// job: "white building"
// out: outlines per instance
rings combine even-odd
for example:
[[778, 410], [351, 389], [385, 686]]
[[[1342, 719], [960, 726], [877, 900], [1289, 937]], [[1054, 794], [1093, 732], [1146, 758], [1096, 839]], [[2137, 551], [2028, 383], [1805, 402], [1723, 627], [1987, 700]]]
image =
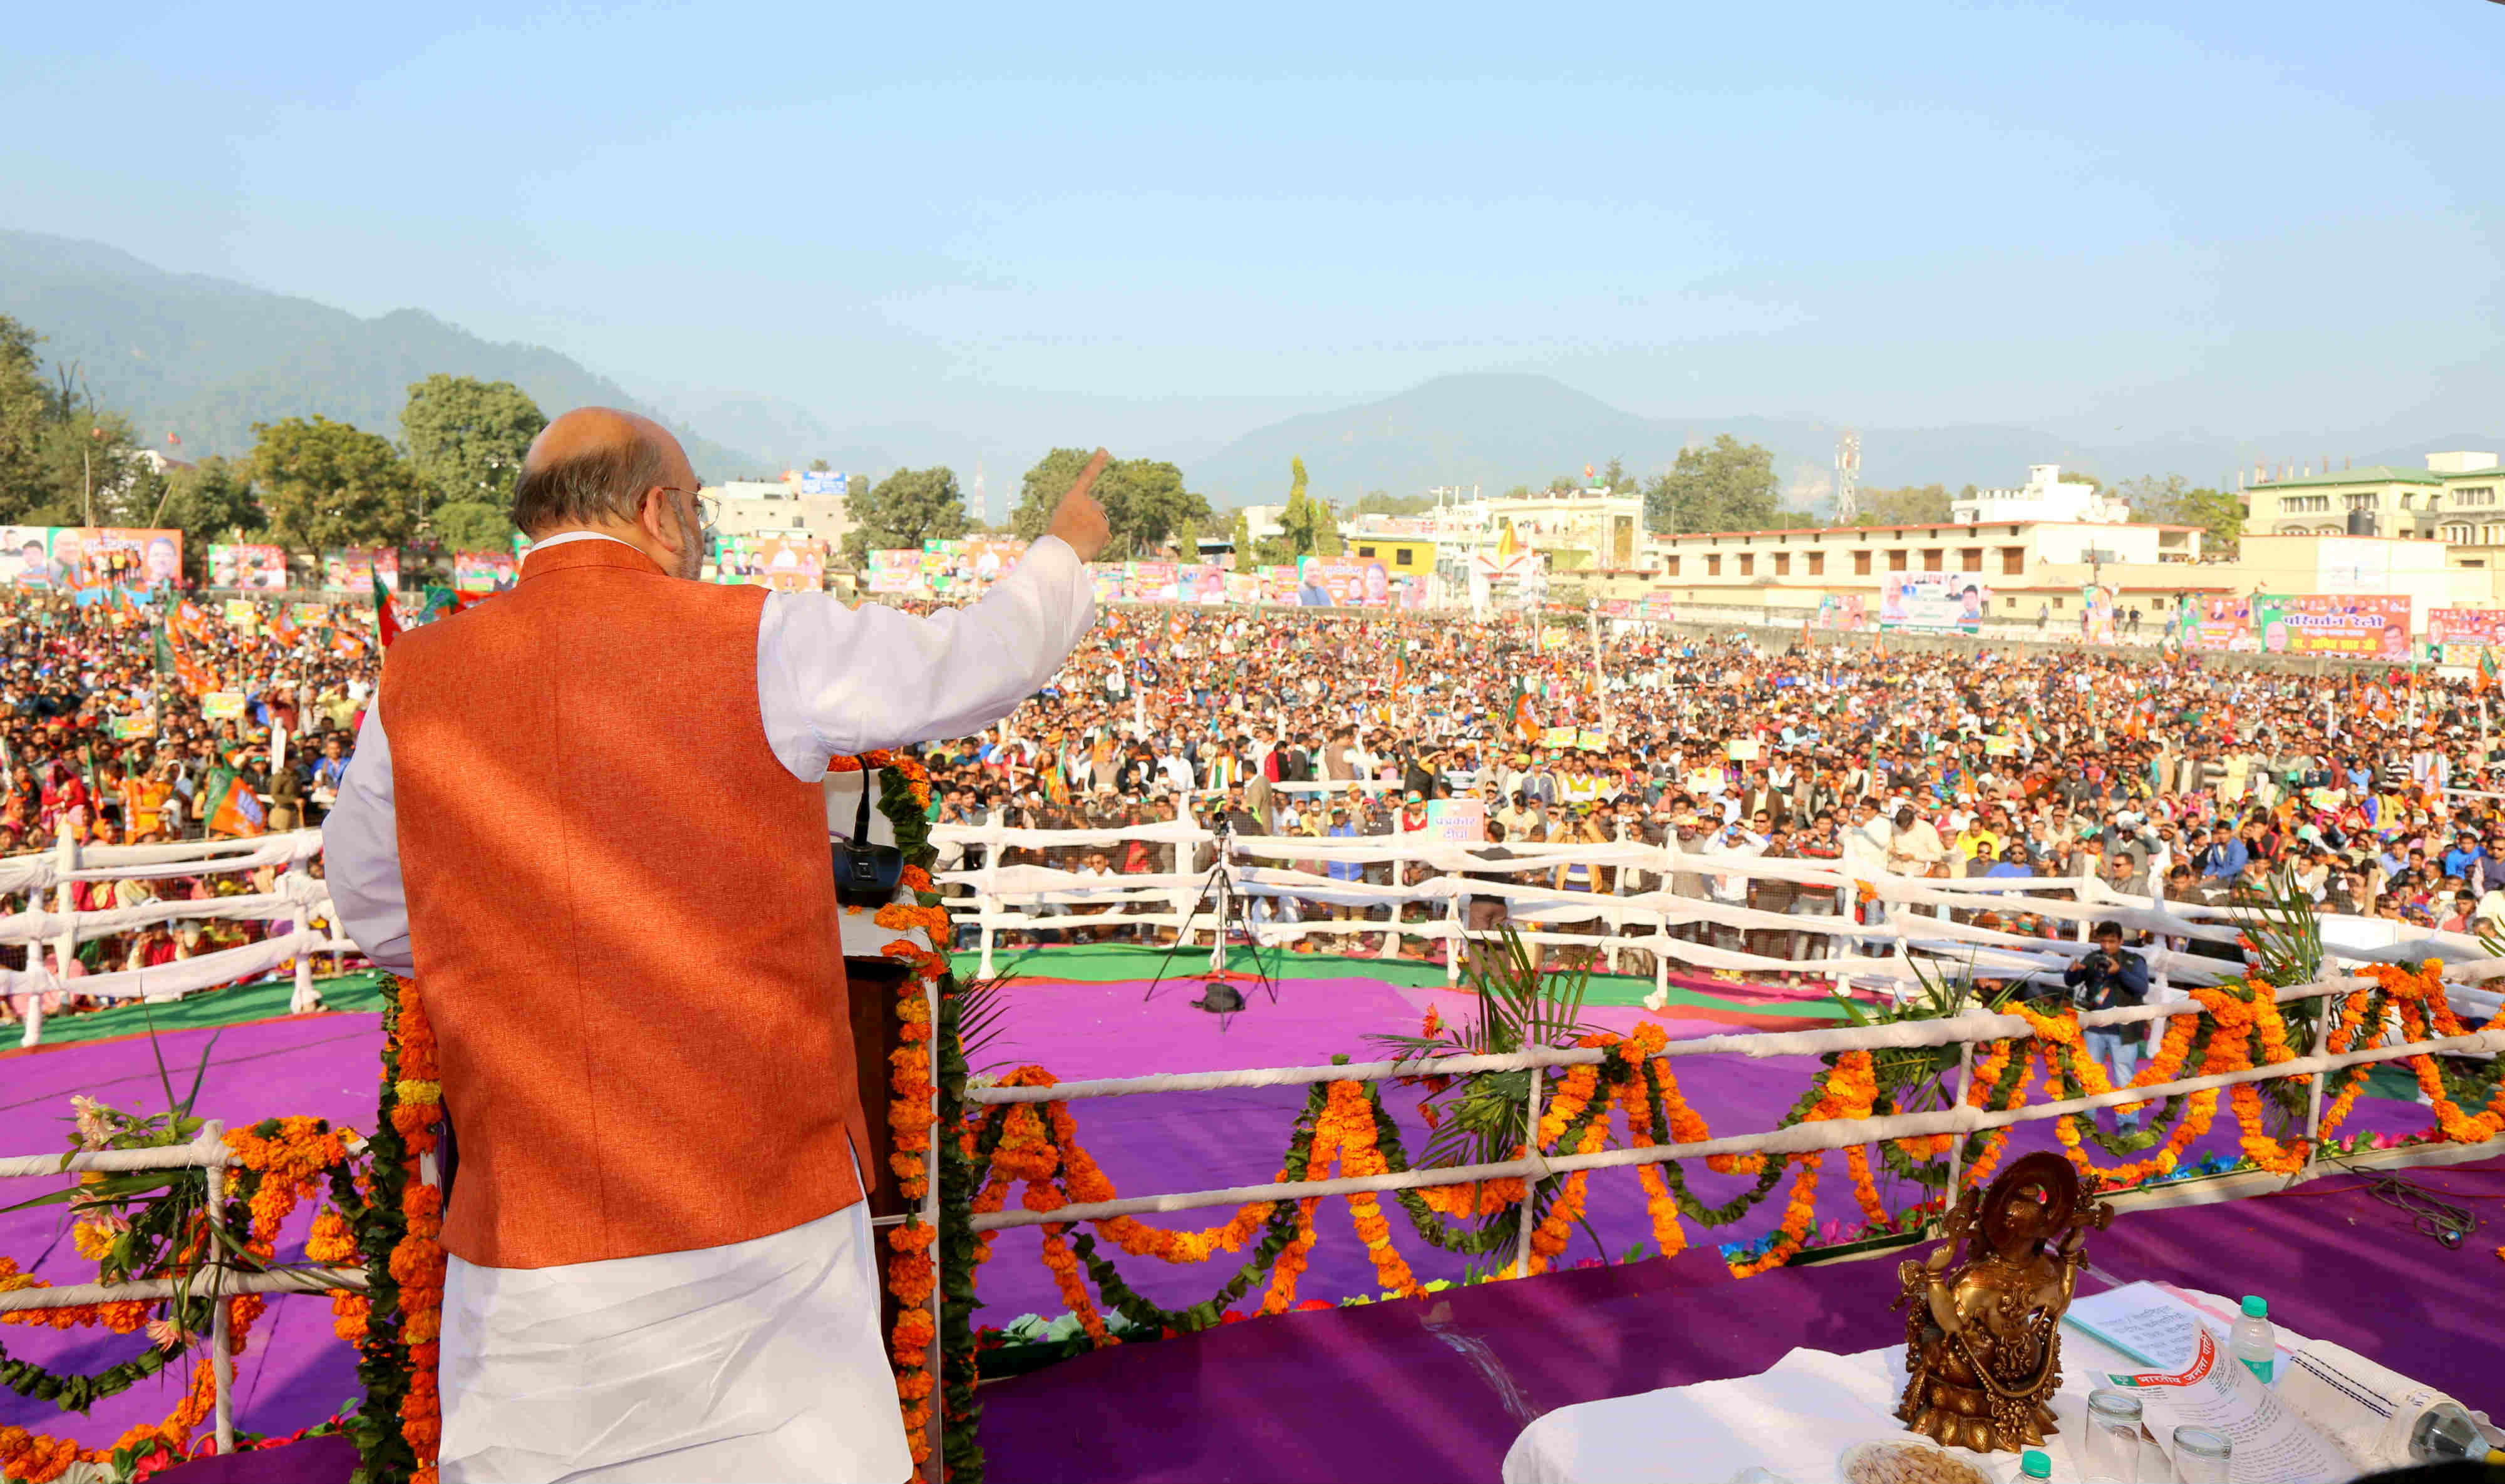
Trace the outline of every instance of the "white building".
[[845, 507], [844, 494], [804, 489], [796, 472], [780, 480], [735, 480], [705, 488], [702, 493], [720, 502], [719, 531], [723, 537], [746, 539], [770, 536], [796, 536], [816, 539], [834, 548], [856, 526]]
[[2029, 465], [2028, 484], [2020, 488], [1983, 490], [1952, 501], [1952, 519], [1960, 524], [1975, 525], [2036, 521], [2099, 524], [2125, 524], [2131, 519], [2128, 506], [2088, 484], [2062, 481], [2059, 464]]

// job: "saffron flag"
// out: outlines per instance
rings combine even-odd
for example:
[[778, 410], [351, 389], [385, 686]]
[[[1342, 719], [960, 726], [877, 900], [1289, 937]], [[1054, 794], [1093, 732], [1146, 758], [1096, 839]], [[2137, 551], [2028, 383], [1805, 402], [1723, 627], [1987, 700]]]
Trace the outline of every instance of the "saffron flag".
[[1543, 734], [1538, 716], [1530, 696], [1518, 684], [1510, 710], [1510, 720], [1517, 739], [1526, 744], [1538, 740]]
[[393, 609], [390, 595], [377, 573], [371, 580], [377, 625], [381, 644], [386, 648], [400, 636], [401, 628]]
[[187, 598], [178, 604], [170, 622], [175, 631], [188, 638], [198, 640], [205, 638], [205, 613]]
[[1407, 640], [1396, 642], [1394, 649], [1394, 661], [1391, 683], [1391, 689], [1396, 692], [1405, 682], [1407, 671]]
[[2477, 689], [2482, 692], [2498, 688], [2499, 678], [2492, 649], [2482, 647], [2477, 667]]
[[238, 837], [266, 833], [266, 816], [263, 805], [241, 775], [222, 767], [212, 770], [207, 779], [207, 795], [213, 801], [206, 817], [206, 830], [211, 836]]
[[1508, 515], [1502, 519], [1496, 556], [1497, 563], [1499, 567], [1511, 561], [1520, 549], [1511, 519]]
[[283, 644], [292, 648], [302, 635], [302, 627], [287, 611], [283, 603], [275, 609], [269, 622], [270, 633]]

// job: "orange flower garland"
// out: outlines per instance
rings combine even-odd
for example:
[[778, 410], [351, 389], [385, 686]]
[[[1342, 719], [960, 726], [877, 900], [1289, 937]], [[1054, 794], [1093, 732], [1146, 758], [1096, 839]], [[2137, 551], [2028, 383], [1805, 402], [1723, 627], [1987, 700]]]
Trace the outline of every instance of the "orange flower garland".
[[[442, 1105], [437, 1044], [416, 980], [399, 978], [396, 1034], [399, 1074], [392, 1122], [406, 1143], [401, 1211], [406, 1229], [388, 1257], [388, 1272], [400, 1288], [401, 1332], [408, 1347], [409, 1386], [400, 1404], [401, 1431], [419, 1462], [411, 1484], [436, 1484], [441, 1431], [441, 1404], [439, 1376], [441, 1317], [446, 1257], [440, 1244], [442, 1197], [441, 1187], [424, 1182], [422, 1157], [436, 1150]], [[348, 1318], [335, 1299], [335, 1314], [343, 1325]]]

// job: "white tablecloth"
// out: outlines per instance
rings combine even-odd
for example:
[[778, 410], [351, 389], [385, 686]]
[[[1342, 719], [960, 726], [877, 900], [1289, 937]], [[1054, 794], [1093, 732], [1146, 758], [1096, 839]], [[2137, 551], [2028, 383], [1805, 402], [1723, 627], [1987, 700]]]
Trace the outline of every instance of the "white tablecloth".
[[[1674, 1388], [1561, 1408], [1538, 1418], [1516, 1437], [1502, 1466], [1502, 1484], [1720, 1484], [1755, 1466], [1799, 1484], [1823, 1484], [1840, 1479], [1839, 1457], [1851, 1445], [1875, 1438], [1913, 1437], [1892, 1415], [1906, 1384], [1903, 1345], [1848, 1356], [1796, 1348], [1762, 1375]], [[2048, 1441], [2056, 1478], [2081, 1478], [2085, 1472], [2072, 1449], [2084, 1435], [2085, 1400], [2094, 1371], [2143, 1368], [2064, 1325], [2058, 1331], [2063, 1346], [2062, 1388], [2052, 1401], [2061, 1431]], [[1982, 1455], [1952, 1449], [1996, 1480], [2016, 1476], [2016, 1454]], [[2197, 1290], [2182, 1294], [2205, 1307], [2212, 1329], [2221, 1331], [2236, 1308], [2229, 1300]], [[2152, 1446], [2142, 1461], [2143, 1477], [2170, 1477], [2167, 1461]], [[2304, 1338], [2281, 1327], [2277, 1337], [2283, 1351], [2305, 1343]]]

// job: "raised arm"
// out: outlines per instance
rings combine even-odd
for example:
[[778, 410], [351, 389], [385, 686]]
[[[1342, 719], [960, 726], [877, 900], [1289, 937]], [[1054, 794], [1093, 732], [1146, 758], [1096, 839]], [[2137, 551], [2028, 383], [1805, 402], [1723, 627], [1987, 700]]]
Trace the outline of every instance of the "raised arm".
[[779, 593], [768, 597], [759, 627], [759, 692], [767, 734], [780, 760], [799, 778], [822, 777], [829, 758], [970, 733], [1001, 719], [1051, 678], [1093, 623], [1093, 590], [1084, 564], [1109, 539], [1104, 514], [1089, 491], [1111, 457], [1100, 449], [1059, 506], [1051, 524], [1013, 572], [971, 607], [920, 618], [878, 604], [850, 609], [828, 593]]

